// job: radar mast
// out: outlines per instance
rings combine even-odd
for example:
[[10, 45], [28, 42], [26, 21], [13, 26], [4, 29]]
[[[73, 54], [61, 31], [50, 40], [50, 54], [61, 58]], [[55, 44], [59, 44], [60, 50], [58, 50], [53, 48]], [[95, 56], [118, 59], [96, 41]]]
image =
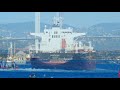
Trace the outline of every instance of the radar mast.
[[55, 17], [54, 15], [53, 22], [53, 27], [58, 27], [62, 28], [63, 22], [63, 17], [62, 17], [60, 12], [58, 12], [57, 12]]

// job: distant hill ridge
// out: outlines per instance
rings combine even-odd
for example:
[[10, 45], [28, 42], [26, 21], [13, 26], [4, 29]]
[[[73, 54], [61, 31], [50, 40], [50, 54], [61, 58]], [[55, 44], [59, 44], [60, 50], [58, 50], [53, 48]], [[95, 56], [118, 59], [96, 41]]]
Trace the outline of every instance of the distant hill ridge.
[[[99, 23], [101, 24], [97, 24], [92, 26], [88, 28], [76, 27], [70, 26], [72, 25], [64, 24], [63, 26], [64, 28], [71, 27], [72, 27], [74, 31], [81, 32], [85, 32], [89, 35], [95, 36], [99, 36], [97, 35], [101, 36], [108, 35], [106, 36], [114, 35], [118, 35], [116, 36], [120, 35], [120, 23]], [[22, 37], [20, 36], [24, 37], [23, 36], [25, 37], [27, 33], [32, 32], [34, 32], [35, 28], [34, 22], [22, 22], [18, 23], [12, 23], [4, 24], [0, 24], [0, 37], [1, 35], [5, 36], [9, 36], [10, 33], [7, 32], [11, 32], [12, 36], [17, 37]], [[51, 26], [50, 24], [42, 23], [41, 24], [41, 32], [43, 32], [45, 24], [46, 26], [47, 24], [47, 28], [50, 28]]]
[[113, 35], [116, 36], [120, 36], [120, 23], [101, 23], [99, 24], [94, 25], [90, 27], [89, 27], [88, 31], [89, 35], [101, 35], [101, 36], [105, 35], [109, 36]]
[[[35, 23], [33, 22], [25, 22], [21, 23], [12, 23], [4, 24], [0, 24], [0, 31], [4, 36], [8, 36], [10, 34], [7, 32], [11, 32], [12, 36], [17, 37], [25, 36], [27, 33], [34, 32], [35, 30]], [[43, 32], [45, 24], [46, 26], [47, 24], [47, 28], [50, 28], [52, 26], [50, 24], [42, 23], [41, 24], [41, 32]], [[71, 27], [76, 30], [76, 28], [72, 26], [66, 24], [65, 23], [63, 27], [65, 28], [67, 27]]]
[[[87, 33], [88, 36], [120, 36], [120, 23], [99, 23], [101, 24], [97, 24], [92, 26], [88, 28], [78, 27], [74, 27], [70, 25], [66, 24], [63, 25], [64, 28], [71, 27], [72, 27], [74, 31], [79, 32], [83, 32]], [[36, 31], [35, 30], [35, 23], [33, 22], [22, 22], [24, 23], [20, 22], [22, 23], [12, 23], [4, 24], [0, 24], [0, 38], [2, 38], [2, 36], [7, 37], [9, 37], [11, 32], [11, 36], [13, 37], [20, 37], [18, 38], [23, 37], [21, 38], [27, 37], [28, 33]], [[120, 45], [119, 40], [116, 40], [112, 39], [114, 40], [104, 41], [106, 40], [101, 40], [93, 41], [92, 43], [96, 50], [98, 49], [99, 50], [106, 49], [104, 50], [108, 49], [112, 49], [111, 50], [115, 49], [115, 50], [119, 49], [120, 51]], [[41, 24], [41, 32], [43, 32], [45, 24], [46, 26], [47, 24], [47, 28], [50, 28], [51, 26], [50, 24], [42, 23]], [[20, 46], [19, 44], [18, 46]]]

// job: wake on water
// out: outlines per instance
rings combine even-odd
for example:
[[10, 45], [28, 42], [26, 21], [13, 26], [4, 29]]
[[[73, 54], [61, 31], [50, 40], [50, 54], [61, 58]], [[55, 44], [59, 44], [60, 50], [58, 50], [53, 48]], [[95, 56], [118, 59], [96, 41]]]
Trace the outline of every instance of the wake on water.
[[18, 72], [16, 71], [27, 72], [114, 72], [112, 71], [117, 72], [119, 71], [116, 70], [112, 70], [102, 69], [98, 68], [94, 70], [70, 70], [56, 69], [37, 69], [27, 68], [21, 69], [23, 68], [18, 69], [14, 69], [10, 68], [12, 69], [0, 69], [0, 71], [14, 71]]

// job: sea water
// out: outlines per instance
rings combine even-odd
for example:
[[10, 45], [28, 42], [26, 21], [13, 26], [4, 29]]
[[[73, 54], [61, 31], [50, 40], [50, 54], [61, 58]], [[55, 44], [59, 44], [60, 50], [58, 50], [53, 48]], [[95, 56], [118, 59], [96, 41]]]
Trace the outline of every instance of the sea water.
[[96, 65], [96, 69], [94, 70], [88, 70], [90, 71], [84, 70], [62, 70], [58, 69], [60, 70], [56, 69], [31, 69], [31, 65], [30, 64], [28, 65], [21, 65], [19, 69], [0, 69], [0, 78], [31, 78], [30, 75], [34, 74], [35, 76], [35, 78], [118, 78], [118, 73], [120, 65], [116, 64], [106, 64]]

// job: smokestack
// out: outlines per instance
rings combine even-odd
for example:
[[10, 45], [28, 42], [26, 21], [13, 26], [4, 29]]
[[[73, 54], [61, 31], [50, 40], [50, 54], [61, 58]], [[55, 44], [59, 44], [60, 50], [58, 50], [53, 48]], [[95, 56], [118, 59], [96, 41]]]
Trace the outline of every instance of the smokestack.
[[40, 33], [40, 12], [35, 12], [35, 33]]
[[58, 17], [60, 17], [60, 12], [57, 12], [56, 15]]
[[[36, 34], [39, 34], [40, 32], [40, 12], [35, 12], [35, 34]], [[39, 47], [38, 48], [39, 42], [38, 37], [35, 35], [35, 47], [36, 53], [38, 53]]]

